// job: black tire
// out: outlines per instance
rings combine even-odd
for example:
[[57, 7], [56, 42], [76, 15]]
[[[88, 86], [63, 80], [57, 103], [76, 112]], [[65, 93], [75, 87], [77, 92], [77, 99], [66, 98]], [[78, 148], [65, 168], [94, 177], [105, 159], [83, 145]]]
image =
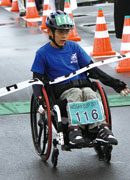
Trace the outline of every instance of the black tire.
[[38, 108], [36, 104], [36, 102], [33, 96], [32, 95], [31, 104], [31, 120], [30, 118], [31, 124], [31, 130], [33, 142], [35, 149], [37, 153], [41, 158], [44, 162], [45, 161], [49, 158], [51, 150], [52, 138], [52, 134], [51, 117], [49, 103], [45, 89], [43, 88], [44, 105], [45, 109], [45, 113], [43, 115], [38, 113]]
[[106, 118], [106, 121], [110, 129], [112, 129], [111, 114], [109, 103], [105, 92], [104, 90], [99, 83], [100, 82], [96, 82], [96, 88], [99, 93], [101, 97], [104, 110]]
[[110, 162], [111, 158], [112, 147], [113, 146], [109, 144], [105, 146], [104, 145], [103, 151], [104, 149], [104, 157], [106, 162]]
[[[100, 82], [95, 82], [95, 85], [94, 85], [96, 89], [100, 95], [102, 102], [106, 118], [106, 121], [110, 129], [112, 129], [111, 114], [111, 113], [108, 100], [106, 94], [104, 90], [99, 83]], [[103, 147], [99, 145], [99, 146], [96, 147], [95, 145], [94, 149], [97, 154], [98, 154], [99, 158], [99, 160], [104, 158], [101, 158], [104, 156], [107, 161], [110, 161], [111, 157], [111, 155], [108, 151], [110, 150], [106, 151], [108, 150], [103, 148], [105, 147]]]

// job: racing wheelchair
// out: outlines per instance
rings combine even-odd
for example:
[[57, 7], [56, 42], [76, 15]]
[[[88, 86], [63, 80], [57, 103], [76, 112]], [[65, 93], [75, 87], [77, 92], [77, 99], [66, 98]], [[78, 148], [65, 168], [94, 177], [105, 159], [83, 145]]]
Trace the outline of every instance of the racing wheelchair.
[[[59, 145], [61, 146], [61, 150], [66, 151], [71, 151], [72, 149], [89, 148], [93, 148], [96, 152], [99, 157], [99, 160], [103, 159], [104, 160], [108, 162], [111, 160], [112, 145], [108, 143], [100, 142], [99, 143], [96, 139], [97, 133], [89, 132], [88, 129], [88, 124], [91, 123], [87, 118], [88, 122], [83, 123], [81, 124], [85, 124], [85, 129], [82, 129], [82, 133], [83, 135], [87, 140], [86, 139], [86, 144], [82, 146], [78, 146], [70, 144], [68, 138], [67, 134], [68, 130], [68, 124], [63, 124], [62, 121], [62, 113], [59, 106], [56, 103], [51, 87], [51, 85], [43, 85], [42, 89], [44, 102], [43, 100], [44, 113], [42, 114], [39, 113], [37, 103], [34, 97], [34, 95], [32, 95], [31, 102], [30, 118], [31, 124], [31, 130], [33, 142], [36, 151], [43, 161], [47, 161], [51, 154], [51, 160], [54, 168], [55, 166], [56, 168], [58, 160], [59, 150], [57, 146]], [[92, 84], [93, 90], [97, 92], [99, 95], [102, 103], [104, 114], [106, 118], [106, 121], [110, 129], [112, 129], [111, 116], [108, 100], [104, 90], [101, 86], [99, 82], [95, 81]], [[98, 117], [97, 109], [92, 107], [89, 109], [93, 110], [93, 114], [91, 119], [95, 121], [98, 121]], [[72, 108], [76, 106], [75, 104], [71, 104]], [[52, 130], [55, 134], [55, 136], [53, 139], [53, 135]], [[89, 105], [85, 103], [84, 107], [88, 106]], [[75, 112], [71, 114], [74, 116]], [[92, 103], [88, 102], [90, 103], [89, 104], [94, 104]], [[52, 148], [52, 144], [53, 144], [53, 148]], [[80, 107], [82, 106], [77, 106]]]

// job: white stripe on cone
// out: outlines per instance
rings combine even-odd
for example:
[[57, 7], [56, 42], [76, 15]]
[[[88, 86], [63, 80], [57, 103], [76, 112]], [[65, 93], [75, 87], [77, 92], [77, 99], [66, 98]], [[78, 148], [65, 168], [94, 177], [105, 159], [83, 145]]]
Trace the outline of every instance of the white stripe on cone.
[[65, 12], [68, 14], [72, 13], [70, 8], [65, 8], [64, 11]]
[[123, 43], [122, 41], [121, 47], [121, 51], [130, 51], [130, 43]]
[[108, 31], [96, 31], [95, 34], [95, 38], [105, 38], [109, 37]]
[[35, 2], [28, 2], [27, 4], [27, 8], [34, 7], [35, 7]]
[[49, 10], [44, 10], [43, 12], [43, 16], [47, 16], [53, 11]]
[[130, 34], [130, 26], [124, 26], [123, 30], [123, 34]]
[[96, 24], [106, 24], [105, 18], [103, 17], [98, 17], [96, 21]]

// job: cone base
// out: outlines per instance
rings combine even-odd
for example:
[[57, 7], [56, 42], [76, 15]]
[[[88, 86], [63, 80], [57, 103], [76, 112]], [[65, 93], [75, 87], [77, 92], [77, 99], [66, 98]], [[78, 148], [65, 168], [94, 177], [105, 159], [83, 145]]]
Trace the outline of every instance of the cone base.
[[42, 33], [44, 33], [48, 34], [48, 33], [47, 29], [41, 29]]
[[46, 29], [48, 28], [46, 26], [42, 26], [41, 24], [40, 28], [41, 30]]
[[26, 25], [27, 23], [27, 27], [38, 27], [38, 23], [36, 22], [28, 22], [27, 20]]
[[125, 72], [130, 71], [130, 67], [121, 67], [117, 66], [116, 68], [116, 72]]
[[12, 9], [9, 11], [14, 12], [19, 12], [19, 10]]
[[24, 16], [25, 19], [29, 19], [36, 18], [40, 18], [42, 17], [38, 15], [36, 16]]
[[81, 41], [81, 38], [78, 36], [74, 37], [69, 37], [68, 40], [73, 41]]
[[6, 4], [2, 3], [1, 2], [0, 6], [12, 6], [12, 3], [6, 3], [8, 4], [4, 3]]
[[94, 57], [99, 56], [107, 56], [116, 55], [116, 52], [112, 51], [110, 52], [106, 52], [94, 53], [95, 52], [91, 53], [89, 54]]

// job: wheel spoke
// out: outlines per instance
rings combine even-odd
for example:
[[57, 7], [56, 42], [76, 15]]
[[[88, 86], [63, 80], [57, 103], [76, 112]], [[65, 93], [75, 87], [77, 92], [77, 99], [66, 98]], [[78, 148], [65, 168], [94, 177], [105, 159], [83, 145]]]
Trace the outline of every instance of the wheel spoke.
[[40, 127], [39, 129], [41, 130], [39, 130], [38, 141], [39, 145], [40, 145], [42, 134], [42, 130], [44, 129]]

